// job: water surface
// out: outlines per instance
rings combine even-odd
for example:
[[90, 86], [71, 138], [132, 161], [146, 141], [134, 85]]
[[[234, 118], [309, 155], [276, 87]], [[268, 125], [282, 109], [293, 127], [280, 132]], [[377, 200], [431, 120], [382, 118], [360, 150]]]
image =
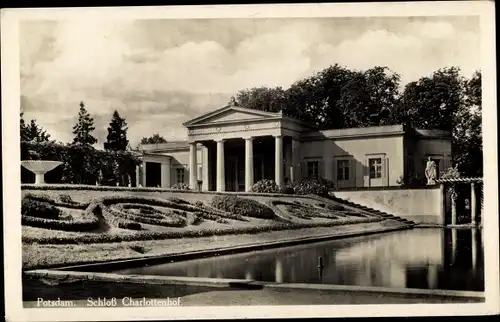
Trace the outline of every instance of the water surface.
[[252, 280], [291, 283], [311, 283], [390, 287], [395, 288], [412, 288], [484, 291], [483, 252], [481, 230], [477, 229], [414, 229], [395, 232], [277, 249], [222, 256], [115, 271], [112, 273], [175, 276], [246, 279]]

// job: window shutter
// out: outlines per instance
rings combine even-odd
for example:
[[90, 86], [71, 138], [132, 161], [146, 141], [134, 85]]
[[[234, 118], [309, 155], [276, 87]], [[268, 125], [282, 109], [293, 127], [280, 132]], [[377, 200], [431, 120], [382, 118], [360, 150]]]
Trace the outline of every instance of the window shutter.
[[318, 177], [321, 178], [325, 178], [324, 163], [323, 159], [319, 160], [318, 161]]
[[365, 158], [363, 169], [363, 177], [364, 187], [368, 187], [370, 186], [369, 171], [369, 162], [368, 158]]

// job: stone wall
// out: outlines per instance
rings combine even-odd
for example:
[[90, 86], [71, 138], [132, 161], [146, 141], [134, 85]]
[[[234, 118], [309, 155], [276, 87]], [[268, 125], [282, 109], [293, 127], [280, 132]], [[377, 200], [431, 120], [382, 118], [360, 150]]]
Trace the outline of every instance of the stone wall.
[[442, 211], [443, 198], [439, 186], [422, 189], [390, 189], [337, 191], [333, 193], [336, 197], [356, 203], [381, 211], [408, 219], [418, 223], [435, 224], [445, 224], [444, 215]]

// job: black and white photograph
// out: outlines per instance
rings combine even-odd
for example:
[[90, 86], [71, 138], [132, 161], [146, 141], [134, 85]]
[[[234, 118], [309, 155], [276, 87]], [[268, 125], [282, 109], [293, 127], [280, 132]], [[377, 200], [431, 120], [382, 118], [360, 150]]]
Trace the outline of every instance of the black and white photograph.
[[11, 321], [92, 321], [156, 319], [485, 315], [499, 313], [499, 288], [495, 36], [494, 2], [484, 1], [368, 3], [22, 9], [2, 9], [2, 131], [6, 320]]

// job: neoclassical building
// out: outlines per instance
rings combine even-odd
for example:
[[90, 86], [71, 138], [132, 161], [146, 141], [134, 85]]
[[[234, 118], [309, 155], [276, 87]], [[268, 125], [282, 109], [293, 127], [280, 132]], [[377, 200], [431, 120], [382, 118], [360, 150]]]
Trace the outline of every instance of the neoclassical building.
[[273, 179], [279, 186], [303, 178], [323, 177], [332, 180], [339, 189], [348, 189], [366, 187], [397, 186], [400, 179], [415, 174], [424, 177], [425, 164], [429, 156], [435, 161], [439, 171], [451, 166], [451, 133], [443, 131], [414, 129], [399, 125], [327, 130], [320, 131], [309, 125], [285, 115], [229, 105], [185, 122], [188, 140], [158, 144], [141, 145], [138, 151], [143, 162], [136, 174], [136, 180], [141, 186], [169, 188], [173, 185], [181, 183], [189, 184], [191, 188], [209, 191], [249, 191], [254, 183], [262, 179]]

